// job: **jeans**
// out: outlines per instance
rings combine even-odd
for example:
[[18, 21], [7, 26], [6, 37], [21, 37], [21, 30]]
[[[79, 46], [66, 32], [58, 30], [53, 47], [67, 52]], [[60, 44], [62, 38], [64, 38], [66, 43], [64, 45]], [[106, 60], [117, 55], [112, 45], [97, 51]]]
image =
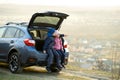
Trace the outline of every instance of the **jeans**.
[[54, 57], [52, 49], [47, 49], [46, 52], [48, 54], [47, 63], [47, 67], [49, 67], [50, 68], [53, 63], [53, 59]]
[[61, 64], [64, 64], [65, 56], [64, 51], [60, 50], [56, 50], [57, 52], [60, 56], [61, 60]]
[[57, 67], [61, 67], [60, 60], [60, 56], [58, 52], [54, 49], [50, 48], [51, 49], [47, 49], [46, 51], [48, 55], [47, 62], [47, 67], [51, 67], [51, 66], [53, 63], [54, 58], [56, 61]]

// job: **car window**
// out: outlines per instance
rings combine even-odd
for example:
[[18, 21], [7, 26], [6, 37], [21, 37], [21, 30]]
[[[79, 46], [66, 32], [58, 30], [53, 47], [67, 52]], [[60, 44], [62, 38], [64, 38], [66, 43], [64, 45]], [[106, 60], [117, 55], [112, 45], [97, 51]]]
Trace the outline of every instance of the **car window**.
[[18, 29], [15, 35], [15, 38], [19, 38], [20, 32], [20, 30]]
[[4, 32], [6, 28], [5, 27], [1, 27], [0, 30], [0, 39], [2, 37]]
[[15, 38], [19, 38], [24, 36], [24, 32], [22, 30], [18, 29], [15, 35]]
[[19, 37], [23, 37], [25, 33], [21, 30], [20, 29], [20, 33]]
[[4, 37], [7, 38], [13, 38], [14, 37], [17, 30], [17, 28], [8, 28], [6, 32]]

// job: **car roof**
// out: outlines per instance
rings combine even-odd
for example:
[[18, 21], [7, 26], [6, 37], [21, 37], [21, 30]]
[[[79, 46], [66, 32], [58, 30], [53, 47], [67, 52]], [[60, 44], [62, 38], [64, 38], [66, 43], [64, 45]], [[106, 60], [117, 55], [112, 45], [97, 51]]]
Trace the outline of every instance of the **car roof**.
[[14, 27], [23, 28], [27, 28], [28, 24], [27, 22], [16, 23], [14, 22], [10, 22], [6, 23], [4, 27]]
[[2, 27], [14, 27], [26, 30], [26, 29], [30, 30], [37, 29], [35, 30], [40, 29], [48, 29], [52, 27], [45, 27], [38, 28], [36, 27], [38, 26], [33, 26], [37, 28], [35, 28], [28, 29], [28, 23], [26, 22], [19, 23], [11, 22], [7, 22], [9, 23], [5, 23], [7, 24]]
[[22, 30], [26, 30], [28, 28], [26, 26], [20, 25], [5, 25], [2, 27], [13, 27], [18, 28]]

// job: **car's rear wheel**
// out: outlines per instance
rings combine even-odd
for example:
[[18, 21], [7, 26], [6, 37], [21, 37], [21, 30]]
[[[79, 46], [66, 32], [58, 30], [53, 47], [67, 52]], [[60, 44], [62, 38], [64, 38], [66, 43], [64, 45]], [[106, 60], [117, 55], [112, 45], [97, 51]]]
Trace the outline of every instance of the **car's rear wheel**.
[[16, 52], [14, 52], [10, 55], [9, 60], [9, 70], [13, 73], [17, 73], [21, 72], [23, 68], [22, 67], [20, 62], [18, 53]]

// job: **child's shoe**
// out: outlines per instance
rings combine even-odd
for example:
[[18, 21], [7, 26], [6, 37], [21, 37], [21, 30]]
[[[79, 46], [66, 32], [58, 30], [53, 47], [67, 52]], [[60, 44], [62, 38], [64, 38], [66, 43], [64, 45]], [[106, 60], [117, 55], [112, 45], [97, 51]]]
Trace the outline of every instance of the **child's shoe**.
[[46, 71], [47, 69], [48, 73], [51, 73], [52, 72], [50, 68], [48, 67], [46, 67]]

